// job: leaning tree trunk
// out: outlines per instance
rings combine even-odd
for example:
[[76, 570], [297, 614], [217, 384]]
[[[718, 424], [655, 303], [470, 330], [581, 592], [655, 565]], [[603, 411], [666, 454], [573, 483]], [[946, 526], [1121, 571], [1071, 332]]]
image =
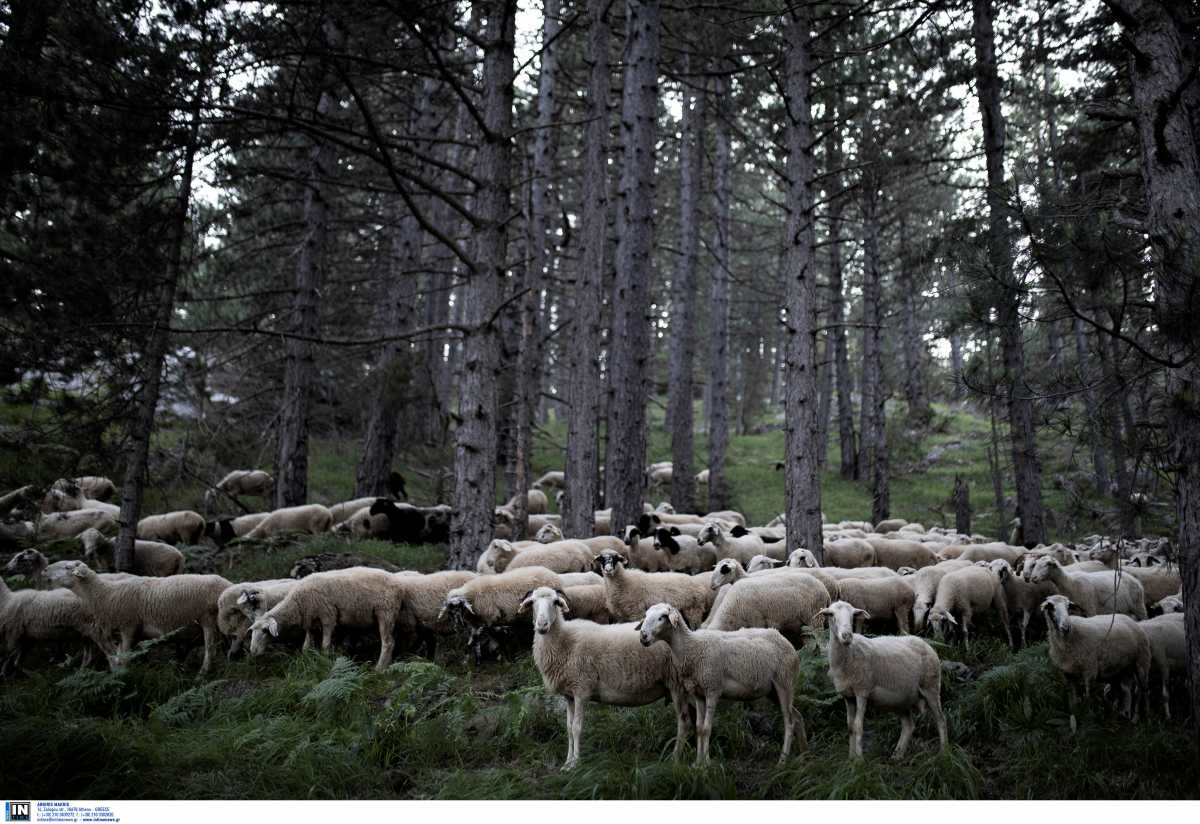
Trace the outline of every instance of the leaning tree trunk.
[[810, 90], [811, 65], [808, 14], [802, 7], [787, 12], [787, 48], [785, 60], [785, 91], [788, 116], [787, 141], [788, 146], [786, 208], [785, 292], [787, 343], [787, 370], [785, 405], [785, 455], [787, 552], [806, 547], [821, 562], [823, 558], [821, 490], [816, 441], [818, 434], [816, 352], [816, 265], [814, 243], [812, 179], [814, 172]]
[[565, 472], [566, 487], [562, 512], [564, 536], [581, 538], [591, 536], [594, 528], [594, 503], [597, 496], [599, 427], [602, 415], [601, 398], [600, 354], [602, 343], [602, 299], [607, 242], [608, 187], [606, 166], [609, 127], [608, 100], [610, 79], [608, 55], [610, 32], [606, 17], [609, 0], [588, 0], [588, 52], [592, 60], [588, 80], [588, 122], [585, 128], [581, 231], [580, 235], [582, 250], [571, 302], [575, 327], [567, 342], [570, 368], [567, 449]]
[[680, 205], [679, 254], [671, 286], [671, 319], [668, 373], [668, 398], [667, 421], [671, 436], [673, 472], [670, 499], [677, 509], [690, 512], [694, 509], [695, 487], [693, 469], [693, 364], [695, 348], [695, 273], [699, 240], [699, 192], [702, 174], [704, 90], [694, 91], [689, 87], [691, 70], [690, 56], [684, 54], [684, 77], [680, 156]]
[[184, 246], [188, 237], [188, 215], [203, 92], [198, 88], [192, 109], [187, 141], [184, 148], [184, 165], [173, 217], [173, 234], [170, 260], [166, 274], [158, 288], [159, 293], [147, 347], [141, 362], [145, 370], [140, 389], [136, 394], [136, 413], [131, 423], [129, 438], [129, 451], [121, 493], [120, 511], [118, 521], [120, 529], [114, 549], [114, 565], [118, 572], [132, 572], [134, 565], [134, 547], [148, 469], [151, 438], [160, 391], [163, 366], [169, 342], [169, 329], [174, 310], [175, 293], [183, 270]]
[[658, 0], [627, 0], [626, 68], [622, 92], [621, 137], [623, 161], [618, 191], [616, 270], [612, 302], [613, 314], [610, 341], [610, 376], [607, 451], [605, 474], [606, 504], [612, 508], [611, 526], [618, 534], [641, 515], [645, 484], [646, 430], [646, 404], [650, 360], [653, 356], [650, 337], [650, 291], [653, 261], [655, 183], [654, 174], [660, 10]]
[[997, 304], [997, 318], [1000, 332], [1011, 435], [1018, 508], [1023, 542], [1038, 543], [1045, 541], [1044, 515], [1041, 498], [1041, 472], [1031, 391], [1024, 381], [1025, 361], [1020, 316], [1021, 287], [1014, 270], [1008, 229], [1004, 161], [1005, 128], [1000, 99], [1001, 91], [995, 53], [992, 0], [974, 0], [974, 36], [976, 56], [976, 79], [982, 120], [988, 184], [987, 199], [989, 210], [988, 245], [992, 275], [1000, 287]]
[[706, 394], [706, 404], [709, 456], [708, 511], [715, 511], [728, 508], [728, 487], [725, 472], [726, 455], [729, 443], [728, 378], [730, 335], [730, 270], [732, 174], [731, 133], [730, 119], [732, 115], [728, 102], [729, 80], [722, 75], [715, 83], [714, 95], [717, 111], [714, 124], [715, 152], [713, 164], [715, 225], [708, 334], [708, 366], [709, 376]]
[[454, 505], [451, 521], [449, 567], [472, 570], [491, 538], [495, 495], [497, 392], [498, 363], [495, 319], [507, 262], [507, 227], [510, 207], [514, 39], [516, 0], [475, 0], [486, 37], [482, 75], [482, 124], [476, 169], [478, 179], [475, 201], [475, 247], [464, 297], [464, 319], [469, 328], [464, 343], [459, 419], [456, 432]]
[[1185, 609], [1186, 644], [1193, 720], [1200, 719], [1200, 366], [1196, 364], [1198, 299], [1197, 274], [1200, 270], [1200, 147], [1186, 107], [1178, 105], [1180, 91], [1197, 80], [1184, 64], [1186, 38], [1168, 3], [1149, 0], [1106, 0], [1126, 32], [1126, 43], [1131, 52], [1130, 69], [1147, 199], [1147, 230], [1155, 259], [1156, 315], [1160, 338], [1170, 359], [1178, 365], [1167, 374], [1169, 466], [1175, 476], [1179, 553]]
[[872, 496], [872, 521], [876, 523], [887, 519], [890, 510], [888, 457], [887, 453], [885, 408], [887, 396], [883, 384], [881, 329], [882, 276], [879, 255], [878, 180], [873, 153], [862, 173], [861, 205], [863, 222], [863, 316], [864, 360], [862, 389], [862, 452], [860, 464], [871, 486]]
[[[315, 135], [304, 174], [303, 238], [297, 257], [294, 292], [290, 308], [292, 336], [288, 337], [285, 346], [285, 373], [282, 406], [280, 411], [275, 466], [275, 504], [277, 508], [301, 505], [307, 502], [309, 415], [316, 374], [314, 340], [320, 333], [320, 292], [323, 283], [329, 218], [326, 187], [336, 168], [336, 152], [333, 143]], [[318, 94], [315, 116], [318, 121], [330, 117], [338, 104], [334, 92], [335, 76], [329, 67], [330, 53], [341, 47], [343, 35], [337, 23], [328, 15], [321, 22], [321, 38], [325, 53], [314, 75]]]

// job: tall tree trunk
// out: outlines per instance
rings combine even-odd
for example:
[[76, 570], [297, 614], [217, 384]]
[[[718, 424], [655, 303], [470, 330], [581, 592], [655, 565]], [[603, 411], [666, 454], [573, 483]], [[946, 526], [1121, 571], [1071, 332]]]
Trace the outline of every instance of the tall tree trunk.
[[988, 184], [987, 199], [989, 210], [988, 244], [992, 276], [1000, 288], [997, 305], [1012, 443], [1018, 514], [1021, 520], [1021, 532], [1024, 543], [1041, 543], [1046, 538], [1041, 493], [1041, 468], [1037, 445], [1032, 394], [1024, 379], [1025, 368], [1024, 345], [1020, 321], [1021, 284], [1014, 271], [1007, 220], [1006, 187], [1004, 165], [1005, 124], [1001, 108], [1001, 90], [995, 54], [992, 0], [974, 0], [974, 35], [976, 58], [976, 77], [982, 121]]
[[184, 263], [184, 247], [188, 237], [188, 220], [195, 154], [197, 150], [203, 89], [203, 85], [197, 90], [192, 108], [187, 140], [184, 149], [184, 164], [175, 207], [171, 253], [168, 269], [158, 288], [156, 311], [142, 363], [144, 372], [139, 390], [135, 396], [136, 412], [131, 424], [129, 436], [129, 450], [121, 492], [120, 510], [118, 521], [120, 528], [114, 549], [114, 565], [118, 572], [133, 572], [136, 534], [148, 472], [150, 446], [160, 392], [162, 371], [169, 342], [169, 329], [174, 310], [174, 300]]
[[1107, 460], [1102, 437], [1102, 422], [1103, 412], [1099, 404], [1098, 394], [1089, 375], [1088, 365], [1091, 358], [1088, 350], [1086, 326], [1082, 319], [1076, 317], [1073, 328], [1078, 369], [1086, 385], [1083, 395], [1089, 423], [1094, 485], [1098, 494], [1105, 494], [1109, 485], [1109, 474]]
[[[327, 186], [336, 168], [336, 150], [332, 143], [317, 136], [313, 140], [304, 174], [305, 188], [303, 215], [304, 233], [297, 260], [290, 314], [291, 332], [297, 337], [288, 337], [285, 346], [285, 383], [279, 421], [275, 468], [275, 504], [277, 508], [301, 505], [307, 502], [309, 417], [316, 374], [314, 338], [320, 334], [320, 291], [323, 285], [329, 218]], [[326, 15], [321, 21], [319, 34], [323, 51], [313, 75], [318, 95], [315, 116], [318, 121], [330, 117], [338, 104], [333, 90], [337, 80], [329, 65], [331, 53], [341, 47], [344, 35], [338, 23]]]
[[[833, 350], [833, 361], [838, 399], [837, 410], [840, 453], [840, 476], [852, 480], [857, 474], [857, 457], [853, 418], [853, 378], [850, 371], [846, 325], [841, 235], [845, 202], [842, 197], [835, 197], [830, 204], [829, 218], [830, 226], [830, 322], [832, 326], [830, 334]], [[841, 135], [836, 129], [830, 136], [829, 161], [831, 169], [839, 169], [843, 161], [840, 145]], [[836, 175], [830, 184], [832, 190], [840, 191], [842, 182], [841, 175]]]
[[1200, 368], [1194, 359], [1197, 343], [1197, 273], [1200, 269], [1200, 136], [1195, 133], [1186, 107], [1179, 105], [1180, 92], [1196, 82], [1184, 60], [1187, 39], [1169, 3], [1150, 0], [1106, 0], [1125, 30], [1131, 54], [1130, 69], [1148, 206], [1147, 227], [1155, 260], [1156, 316], [1160, 339], [1173, 361], [1193, 358], [1168, 373], [1168, 431], [1176, 494], [1179, 551], [1183, 589], [1188, 669], [1193, 719], [1200, 719]]
[[482, 79], [482, 126], [476, 168], [477, 173], [475, 243], [469, 282], [464, 293], [464, 319], [471, 330], [465, 336], [458, 425], [456, 435], [454, 507], [451, 521], [449, 567], [472, 570], [491, 538], [495, 494], [497, 390], [498, 359], [493, 315], [498, 305], [505, 274], [510, 203], [515, 17], [517, 0], [475, 0], [485, 39]]
[[606, 504], [612, 508], [611, 525], [618, 534], [641, 515], [645, 485], [646, 433], [646, 402], [649, 385], [649, 365], [653, 355], [650, 338], [650, 290], [653, 261], [655, 181], [654, 175], [660, 9], [657, 0], [627, 0], [626, 67], [622, 91], [621, 136], [623, 162], [618, 191], [616, 270], [612, 302], [613, 312], [610, 346], [610, 377], [607, 450], [605, 470]]
[[818, 355], [818, 383], [819, 387], [818, 396], [818, 425], [819, 429], [818, 444], [818, 458], [819, 466], [823, 469], [827, 463], [828, 451], [829, 427], [832, 405], [834, 363], [833, 358], [833, 344], [831, 335], [827, 334], [823, 336], [823, 344]]
[[729, 82], [727, 77], [721, 76], [715, 80], [714, 97], [718, 111], [714, 122], [715, 146], [713, 177], [715, 219], [708, 333], [708, 364], [709, 378], [706, 390], [706, 403], [709, 456], [708, 511], [715, 511], [728, 508], [728, 490], [725, 467], [729, 438], [728, 370], [729, 366], [730, 326], [729, 313], [732, 175], [731, 113], [728, 103]]
[[807, 8], [799, 7], [786, 12], [785, 100], [788, 114], [787, 142], [786, 243], [785, 289], [787, 344], [787, 373], [785, 411], [785, 453], [787, 552], [807, 547], [821, 563], [823, 558], [821, 490], [816, 441], [818, 435], [816, 351], [816, 264], [814, 246], [814, 213], [812, 184], [814, 173], [810, 86], [811, 62]]
[[599, 428], [602, 417], [600, 359], [602, 343], [602, 297], [605, 279], [608, 211], [607, 151], [609, 134], [608, 98], [610, 81], [608, 56], [610, 31], [606, 16], [610, 0], [588, 0], [589, 27], [587, 52], [591, 59], [588, 79], [587, 122], [584, 139], [582, 210], [580, 239], [582, 248], [571, 302], [575, 327], [567, 343], [570, 368], [567, 450], [565, 473], [566, 488], [563, 512], [563, 532], [568, 537], [592, 536], [598, 485]]
[[920, 289], [913, 271], [914, 264], [907, 252], [908, 240], [906, 223], [902, 215], [900, 222], [900, 246], [899, 267], [896, 273], [896, 290], [900, 298], [901, 320], [900, 342], [904, 372], [904, 390], [910, 422], [920, 427], [927, 425], [933, 415], [925, 389], [923, 374], [924, 346], [917, 304], [920, 297]]
[[671, 501], [679, 511], [693, 511], [695, 496], [693, 461], [693, 365], [695, 346], [695, 273], [699, 240], [699, 204], [703, 150], [702, 138], [705, 97], [704, 90], [694, 90], [687, 84], [691, 83], [691, 57], [685, 53], [683, 68], [684, 76], [680, 155], [680, 204], [679, 253], [671, 286], [671, 307], [667, 420], [671, 436], [673, 471], [671, 489]]
[[861, 205], [863, 222], [863, 354], [864, 359], [862, 389], [862, 451], [859, 464], [872, 488], [872, 521], [876, 523], [887, 518], [890, 508], [885, 406], [887, 397], [883, 380], [881, 337], [882, 276], [879, 255], [879, 224], [878, 213], [879, 181], [870, 134], [863, 141], [870, 148], [867, 162], [862, 171]]

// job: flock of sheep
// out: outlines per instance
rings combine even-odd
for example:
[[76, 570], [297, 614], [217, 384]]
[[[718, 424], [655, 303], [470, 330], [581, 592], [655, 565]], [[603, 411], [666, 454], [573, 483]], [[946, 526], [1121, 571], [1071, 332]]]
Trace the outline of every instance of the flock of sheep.
[[[0, 580], [0, 672], [17, 668], [26, 646], [82, 642], [85, 666], [97, 648], [116, 669], [137, 641], [182, 629], [202, 635], [206, 673], [228, 640], [230, 654], [260, 655], [272, 640], [331, 648], [336, 630], [378, 633], [380, 670], [390, 665], [397, 647], [433, 656], [438, 638], [464, 628], [477, 659], [530, 643], [547, 691], [565, 697], [569, 745], [565, 769], [579, 762], [585, 707], [589, 701], [634, 707], [670, 698], [678, 720], [677, 754], [695, 728], [697, 764], [707, 762], [715, 709], [720, 700], [750, 701], [773, 696], [780, 706], [784, 730], [781, 758], [806, 745], [804, 722], [793, 702], [799, 647], [814, 631], [828, 630], [827, 660], [834, 687], [845, 700], [851, 755], [860, 757], [867, 706], [899, 714], [902, 729], [893, 757], [906, 754], [919, 713], [930, 711], [943, 748], [948, 736], [940, 698], [941, 663], [932, 645], [912, 633], [931, 632], [945, 643], [966, 643], [990, 627], [1014, 647], [1014, 624], [1024, 646], [1035, 613], [1044, 619], [1051, 659], [1070, 681], [1073, 730], [1079, 685], [1087, 698], [1098, 681], [1117, 686], [1127, 716], [1146, 708], [1153, 674], [1169, 718], [1171, 689], [1185, 662], [1181, 583], [1165, 539], [1116, 544], [1096, 536], [1079, 545], [1025, 548], [902, 521], [826, 523], [822, 554], [802, 548], [787, 555], [783, 518], [752, 528], [737, 511], [685, 515], [662, 503], [613, 536], [610, 511], [597, 511], [594, 536], [564, 540], [557, 517], [546, 513], [547, 491], [562, 486], [562, 472], [542, 476], [526, 497], [534, 540], [514, 541], [513, 501], [496, 509], [497, 536], [481, 555], [475, 571], [399, 572], [356, 566], [279, 580], [233, 583], [216, 574], [184, 574], [185, 556], [175, 546], [292, 532], [370, 535], [400, 541], [446, 540], [448, 507], [415, 507], [385, 498], [365, 498], [329, 507], [310, 505], [210, 521], [190, 510], [151, 516], [139, 522], [133, 574], [112, 572], [113, 484], [102, 477], [61, 480], [43, 494], [28, 487], [0, 497], [0, 516], [35, 501], [41, 516], [6, 527], [34, 541], [77, 537], [82, 558], [51, 563], [37, 548], [20, 551], [3, 568], [6, 575], [24, 575], [36, 588], [13, 591]], [[209, 496], [269, 495], [271, 477], [260, 470], [228, 475]]]

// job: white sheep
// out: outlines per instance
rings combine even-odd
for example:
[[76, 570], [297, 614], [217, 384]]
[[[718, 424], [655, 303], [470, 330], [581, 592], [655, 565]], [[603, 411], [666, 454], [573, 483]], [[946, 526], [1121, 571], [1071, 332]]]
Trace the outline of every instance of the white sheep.
[[936, 564], [939, 560], [933, 549], [919, 541], [872, 537], [865, 540], [875, 549], [875, 565], [884, 566], [894, 569], [904, 566], [920, 569]]
[[332, 645], [334, 632], [337, 627], [377, 628], [382, 648], [375, 669], [383, 671], [391, 662], [394, 649], [394, 634], [403, 599], [404, 577], [368, 567], [355, 567], [312, 574], [298, 581], [279, 603], [259, 616], [251, 626], [251, 655], [256, 656], [264, 651], [268, 636], [277, 637], [282, 629], [294, 626], [303, 628], [306, 634], [304, 649], [310, 648], [314, 625], [319, 623], [322, 631], [322, 650], [328, 652]]
[[527, 567], [496, 575], [481, 575], [449, 591], [438, 615], [438, 620], [443, 621], [452, 616], [457, 616], [469, 624], [489, 626], [510, 623], [516, 618], [519, 606], [527, 593], [539, 587], [563, 588], [560, 576], [548, 569], [537, 567]]
[[564, 471], [554, 470], [546, 472], [533, 482], [532, 487], [539, 490], [554, 489], [561, 490], [565, 489], [566, 481]]
[[562, 620], [572, 610], [563, 593], [547, 587], [538, 587], [521, 602], [520, 612], [531, 611], [534, 625], [533, 658], [548, 693], [565, 697], [568, 738], [568, 754], [562, 770], [570, 770], [576, 766], [580, 756], [584, 711], [588, 701], [623, 706], [641, 706], [669, 697], [674, 705], [677, 719], [676, 758], [686, 740], [690, 721], [686, 697], [674, 667], [670, 650], [659, 646], [647, 647], [641, 643], [632, 623], [605, 626], [584, 620]]
[[884, 520], [875, 525], [873, 532], [884, 535], [890, 532], [895, 532], [899, 530], [909, 522], [897, 518]]
[[365, 497], [341, 502], [328, 507], [333, 524], [339, 524], [345, 521], [359, 511], [365, 508], [369, 509], [377, 499], [377, 497]]
[[823, 549], [823, 560], [826, 565], [843, 568], [872, 567], [877, 565], [875, 548], [865, 539], [848, 538], [839, 540], [825, 541]]
[[1028, 581], [1035, 583], [1050, 581], [1058, 592], [1080, 607], [1087, 617], [1113, 613], [1130, 615], [1139, 620], [1144, 620], [1147, 616], [1143, 586], [1135, 577], [1117, 571], [1107, 572], [1073, 573], [1063, 568], [1053, 557], [1038, 558], [1032, 569], [1026, 568]]
[[[117, 632], [120, 636], [119, 655], [128, 654], [138, 633], [151, 636], [164, 634], [179, 628], [198, 624], [203, 632], [205, 650], [201, 672], [207, 672], [211, 664], [212, 652], [218, 644], [217, 603], [221, 593], [232, 584], [218, 575], [176, 575], [164, 578], [139, 578], [118, 582], [105, 581], [83, 562], [70, 562], [64, 574], [65, 583], [80, 599], [93, 616], [99, 632], [106, 638]], [[110, 664], [116, 669], [120, 660], [110, 655]]]
[[649, 607], [638, 626], [642, 646], [649, 647], [661, 641], [669, 646], [674, 667], [695, 709], [697, 734], [697, 766], [709, 763], [709, 747], [716, 707], [722, 698], [740, 701], [751, 701], [774, 694], [779, 704], [784, 727], [784, 736], [780, 762], [784, 761], [790, 752], [794, 726], [798, 726], [801, 750], [808, 748], [802, 716], [793, 705], [795, 681], [799, 671], [799, 660], [793, 647], [777, 630], [756, 628], [726, 632], [711, 630], [690, 630], [680, 610], [668, 603], [658, 603]]
[[1089, 552], [1091, 560], [1099, 562], [1107, 569], [1120, 569], [1122, 575], [1129, 575], [1137, 579], [1143, 588], [1146, 605], [1148, 607], [1182, 589], [1182, 578], [1177, 568], [1169, 568], [1165, 566], [1135, 566], [1130, 563], [1122, 563], [1116, 546], [1109, 545]]
[[[44, 589], [64, 586], [63, 573], [73, 561], [65, 560], [51, 564], [42, 552], [32, 549], [26, 549], [14, 555], [4, 569], [4, 575], [22, 575], [38, 589]], [[127, 580], [138, 576], [127, 573], [102, 573], [98, 576], [107, 581], [118, 581]]]
[[191, 545], [199, 543], [205, 532], [206, 522], [200, 514], [189, 510], [182, 510], [142, 518], [137, 524], [137, 536], [144, 540], [157, 541], [170, 544], [184, 544]]
[[365, 538], [386, 539], [390, 531], [390, 521], [386, 514], [371, 515], [369, 505], [358, 510], [340, 523], [336, 523], [331, 529], [335, 533], [349, 535], [356, 538]]
[[665, 527], [661, 527], [654, 532], [653, 547], [666, 556], [669, 571], [693, 574], [710, 570], [716, 565], [716, 554], [711, 547], [699, 545], [698, 539], [675, 532]]
[[1184, 612], [1184, 607], [1181, 592], [1162, 599], [1152, 606], [1152, 610], [1157, 614], [1175, 614]]
[[[155, 541], [135, 540], [131, 572], [137, 575], [151, 577], [164, 577], [183, 573], [186, 557], [177, 549], [167, 544]], [[79, 536], [84, 548], [84, 561], [99, 571], [115, 570], [114, 545], [113, 541], [94, 529], [89, 529]]]
[[330, 510], [322, 505], [311, 504], [274, 510], [256, 526], [247, 533], [245, 538], [249, 540], [262, 540], [272, 535], [287, 532], [297, 532], [313, 534], [319, 534], [329, 531], [333, 521]]
[[853, 631], [856, 615], [869, 620], [870, 615], [844, 601], [837, 601], [821, 612], [829, 618], [829, 674], [836, 692], [843, 697], [849, 731], [849, 753], [852, 758], [862, 758], [865, 715], [869, 704], [901, 715], [901, 733], [892, 759], [904, 758], [915, 727], [914, 710], [919, 714], [926, 706], [932, 712], [937, 727], [941, 750], [947, 746], [947, 728], [940, 701], [941, 666], [937, 654], [927, 642], [914, 636], [867, 638]]
[[1089, 699], [1092, 682], [1098, 680], [1120, 680], [1126, 696], [1125, 710], [1129, 715], [1131, 706], [1131, 681], [1135, 682], [1144, 699], [1147, 694], [1151, 655], [1150, 640], [1137, 622], [1125, 615], [1105, 614], [1088, 617], [1071, 616], [1071, 607], [1079, 607], [1065, 595], [1052, 595], [1043, 602], [1042, 610], [1047, 625], [1051, 660], [1063, 673], [1069, 683], [1070, 727], [1073, 733], [1077, 731], [1076, 710], [1078, 702], [1078, 684], [1082, 682], [1084, 697]]
[[775, 575], [749, 575], [730, 587], [720, 604], [715, 604], [703, 628], [728, 631], [749, 627], [776, 628], [797, 646], [803, 643], [804, 628], [813, 626], [813, 618], [830, 603], [830, 597], [824, 586], [813, 577], [797, 570], [787, 570]]
[[558, 573], [584, 572], [591, 569], [594, 555], [593, 550], [582, 541], [565, 540], [549, 544], [537, 543], [513, 555], [507, 566], [508, 571], [528, 567], [544, 567]]
[[1183, 613], [1167, 613], [1138, 623], [1138, 625], [1145, 633], [1151, 646], [1152, 669], [1161, 678], [1161, 694], [1164, 713], [1167, 719], [1171, 717], [1169, 688], [1172, 672], [1187, 672], [1185, 628]]
[[563, 590], [564, 596], [570, 608], [570, 620], [581, 619], [601, 624], [613, 624], [612, 616], [608, 612], [606, 602], [606, 594], [602, 577], [599, 583], [582, 585], [566, 585]]
[[[24, 590], [13, 592], [0, 577], [0, 674], [18, 667], [24, 650], [29, 643], [58, 642], [84, 639], [97, 645], [107, 656], [112, 650], [102, 633], [97, 630], [93, 616], [88, 608], [74, 593], [60, 589], [50, 591]], [[87, 664], [91, 657], [90, 644], [85, 646], [83, 664]]]
[[856, 608], [868, 613], [878, 619], [893, 616], [899, 633], [903, 635], [909, 633], [909, 617], [913, 609], [914, 599], [914, 591], [904, 578], [898, 576], [893, 578], [863, 578], [847, 577], [837, 582], [837, 600], [848, 602]]
[[938, 586], [943, 577], [953, 571], [971, 566], [969, 561], [950, 560], [941, 562], [914, 572], [909, 580], [914, 592], [913, 617], [913, 627], [918, 632], [924, 631], [927, 615], [936, 598]]
[[475, 579], [477, 574], [469, 571], [447, 570], [428, 574], [397, 573], [403, 580], [403, 598], [397, 626], [398, 633], [414, 646], [421, 646], [426, 657], [432, 659], [436, 653], [437, 636], [447, 634], [452, 628], [448, 623], [440, 618], [443, 605], [450, 591], [462, 586]]
[[72, 479], [80, 488], [86, 498], [104, 502], [109, 500], [117, 493], [117, 488], [114, 482], [107, 477], [99, 476], [83, 476]]
[[736, 558], [743, 566], [748, 565], [755, 555], [762, 554], [771, 555], [770, 546], [758, 536], [748, 532], [742, 526], [732, 531], [721, 521], [713, 519], [705, 522], [698, 536], [698, 545], [713, 544], [716, 556]]
[[216, 493], [221, 492], [231, 497], [235, 498], [240, 495], [265, 498], [270, 498], [272, 494], [274, 485], [274, 479], [268, 472], [261, 470], [233, 470], [226, 475], [211, 489], [205, 492], [204, 501], [206, 509], [211, 510], [216, 501]]
[[34, 539], [40, 542], [76, 537], [89, 528], [94, 528], [108, 535], [115, 535], [118, 529], [118, 525], [115, 519], [107, 513], [99, 510], [87, 509], [74, 511], [54, 513], [39, 518], [33, 527]]
[[973, 565], [953, 571], [944, 576], [938, 585], [936, 599], [928, 614], [928, 621], [939, 638], [946, 638], [953, 627], [960, 628], [965, 646], [969, 647], [972, 620], [976, 614], [992, 611], [996, 612], [1003, 627], [1009, 646], [1013, 646], [1007, 605], [1003, 588], [997, 578], [987, 568]]
[[616, 621], [627, 621], [644, 614], [650, 606], [662, 602], [670, 603], [685, 616], [690, 626], [699, 626], [713, 602], [714, 594], [704, 578], [674, 572], [648, 573], [633, 569], [627, 569], [628, 561], [618, 553], [606, 550], [595, 557], [595, 563], [604, 579], [607, 609]]
[[278, 604], [299, 581], [287, 578], [234, 584], [224, 590], [218, 598], [218, 628], [222, 634], [233, 640], [228, 654], [231, 658], [240, 651], [254, 621], [263, 613]]
[[1045, 599], [1057, 591], [1049, 580], [1034, 584], [1017, 575], [1008, 562], [1002, 559], [995, 559], [986, 565], [998, 579], [1004, 591], [1006, 603], [1010, 614], [1019, 613], [1020, 617], [1019, 627], [1022, 647], [1027, 645], [1027, 628], [1031, 618], [1038, 610]]

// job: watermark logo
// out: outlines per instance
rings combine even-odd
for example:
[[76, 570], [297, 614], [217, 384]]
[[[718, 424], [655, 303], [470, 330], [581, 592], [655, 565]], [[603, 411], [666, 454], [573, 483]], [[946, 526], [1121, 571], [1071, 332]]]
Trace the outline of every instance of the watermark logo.
[[31, 802], [27, 801], [5, 801], [5, 822], [31, 822]]

